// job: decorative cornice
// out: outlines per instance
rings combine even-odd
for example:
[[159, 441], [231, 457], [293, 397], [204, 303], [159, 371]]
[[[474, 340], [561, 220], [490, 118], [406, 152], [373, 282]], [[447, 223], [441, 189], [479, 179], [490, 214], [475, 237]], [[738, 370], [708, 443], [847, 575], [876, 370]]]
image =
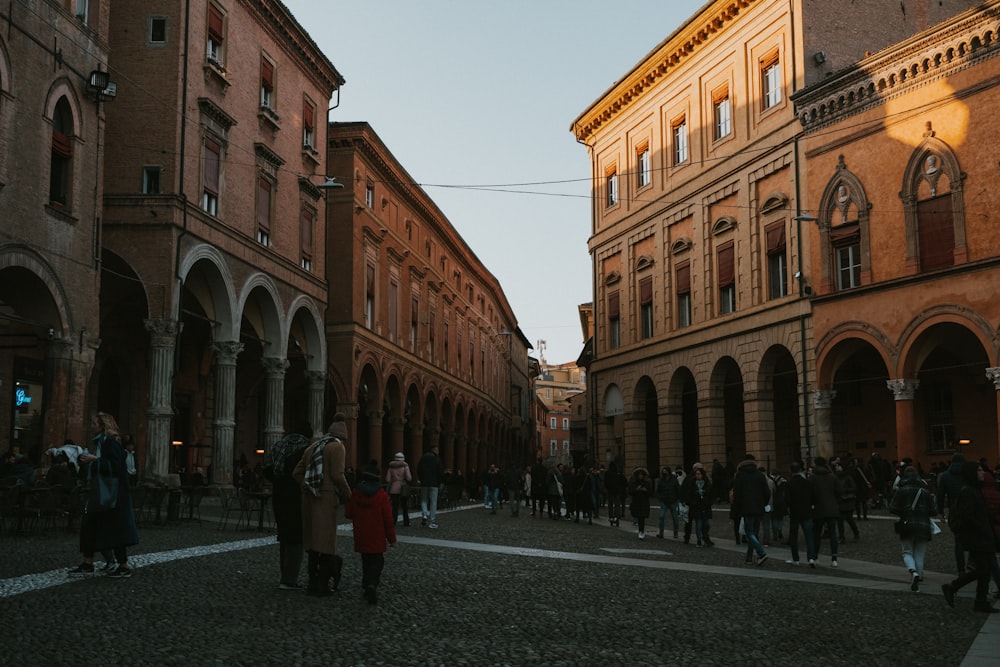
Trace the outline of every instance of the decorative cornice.
[[273, 166], [273, 167], [278, 168], [285, 164], [285, 160], [264, 144], [259, 142], [254, 142], [254, 148], [256, 157]]
[[628, 73], [625, 78], [607, 91], [575, 120], [571, 128], [578, 141], [584, 142], [602, 126], [626, 108], [632, 101], [640, 98], [647, 89], [652, 87], [688, 59], [706, 43], [711, 40], [729, 24], [736, 20], [740, 12], [760, 0], [733, 0], [712, 11], [710, 7], [689, 19]]
[[228, 131], [229, 129], [237, 124], [237, 120], [228, 114], [220, 107], [208, 98], [202, 97], [198, 99], [198, 105], [201, 112], [222, 126]]
[[1000, 41], [997, 36], [1000, 31], [1000, 3], [995, 0], [988, 7], [967, 11], [895, 47], [876, 54], [841, 72], [792, 96], [798, 118], [808, 133], [880, 105], [891, 99], [907, 93], [915, 88], [956, 73], [1000, 54]]

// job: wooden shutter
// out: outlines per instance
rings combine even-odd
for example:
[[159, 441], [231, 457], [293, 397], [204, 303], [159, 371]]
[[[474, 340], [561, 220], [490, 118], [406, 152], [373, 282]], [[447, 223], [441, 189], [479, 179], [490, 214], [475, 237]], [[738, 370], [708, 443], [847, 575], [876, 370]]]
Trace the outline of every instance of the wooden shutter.
[[257, 202], [257, 219], [258, 227], [262, 232], [270, 233], [271, 186], [270, 182], [262, 177], [258, 177]]
[[314, 107], [307, 102], [304, 101], [303, 106], [303, 126], [307, 131], [312, 132], [314, 128], [314, 117], [315, 111]]
[[270, 61], [263, 57], [261, 58], [261, 85], [265, 90], [269, 92], [273, 91], [273, 65]]
[[770, 225], [765, 228], [767, 255], [772, 255], [779, 254], [785, 250], [786, 244], [785, 228], [784, 221]]
[[925, 271], [948, 267], [954, 265], [954, 227], [952, 217], [951, 196], [947, 195], [918, 203], [918, 239], [921, 271]]
[[852, 223], [838, 226], [832, 228], [830, 234], [831, 243], [834, 245], [844, 245], [856, 242], [860, 239], [860, 232], [859, 223]]
[[679, 264], [676, 269], [676, 293], [679, 295], [688, 294], [691, 292], [690, 281], [690, 262], [684, 262], [683, 264]]
[[366, 296], [370, 298], [374, 298], [375, 276], [375, 267], [369, 263], [366, 270]]
[[214, 5], [210, 4], [208, 10], [209, 14], [208, 18], [209, 20], [208, 30], [210, 39], [217, 43], [223, 42], [223, 24], [224, 18], [221, 10]]
[[72, 157], [72, 144], [69, 137], [59, 130], [53, 129], [52, 134], [52, 151], [61, 157], [69, 159], [68, 158]]
[[219, 191], [221, 145], [214, 140], [205, 138], [205, 175], [204, 179], [205, 183], [205, 189], [213, 195], [218, 195]]
[[652, 302], [653, 291], [652, 286], [652, 277], [643, 278], [639, 283], [639, 288], [640, 304], [644, 305]]
[[620, 295], [618, 291], [616, 291], [608, 295], [608, 319], [614, 319], [620, 317]]
[[312, 259], [313, 236], [314, 214], [309, 208], [303, 208], [301, 218], [300, 238], [301, 254], [304, 259]]
[[732, 286], [735, 282], [734, 242], [730, 242], [719, 247], [717, 252], [718, 266], [718, 286], [723, 287]]

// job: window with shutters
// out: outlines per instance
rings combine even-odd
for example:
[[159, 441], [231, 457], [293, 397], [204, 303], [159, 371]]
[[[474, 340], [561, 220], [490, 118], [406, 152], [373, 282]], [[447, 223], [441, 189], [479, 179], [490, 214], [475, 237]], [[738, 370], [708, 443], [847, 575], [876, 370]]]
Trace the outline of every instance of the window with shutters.
[[366, 179], [365, 196], [365, 203], [368, 208], [373, 209], [375, 205], [375, 181], [369, 177]]
[[390, 279], [388, 287], [388, 328], [389, 340], [392, 342], [398, 342], [398, 302], [399, 294], [398, 284], [395, 280]]
[[261, 57], [260, 90], [260, 102], [261, 110], [274, 112], [276, 108], [275, 102], [276, 98], [274, 91], [275, 81], [275, 67], [273, 62], [263, 54]]
[[717, 254], [718, 287], [719, 293], [719, 314], [728, 314], [734, 312], [736, 308], [735, 258], [734, 249], [734, 242], [730, 241], [718, 247]]
[[161, 194], [161, 184], [162, 166], [156, 165], [147, 165], [142, 167], [142, 194]]
[[620, 293], [616, 290], [608, 295], [607, 301], [608, 319], [608, 344], [610, 349], [616, 349], [620, 347], [621, 340], [620, 339], [621, 326], [620, 313]]
[[788, 295], [787, 282], [787, 272], [785, 222], [781, 221], [765, 227], [766, 253], [767, 259], [769, 299], [777, 299]]
[[316, 217], [316, 211], [307, 206], [303, 205], [300, 216], [300, 266], [307, 271], [312, 271], [313, 263], [313, 245], [314, 229]]
[[688, 128], [686, 116], [682, 116], [671, 122], [671, 134], [673, 145], [673, 165], [676, 166], [688, 162]]
[[639, 280], [640, 323], [641, 321], [641, 338], [646, 339], [653, 337], [653, 300], [652, 275]]
[[303, 126], [303, 147], [310, 150], [315, 150], [316, 144], [315, 128], [316, 108], [314, 104], [307, 99], [303, 99], [303, 106], [302, 120]]
[[418, 337], [419, 307], [419, 298], [415, 295], [411, 295], [410, 328], [409, 344], [411, 352], [416, 352]]
[[781, 70], [778, 50], [776, 49], [760, 60], [761, 100], [762, 110], [766, 110], [778, 105], [782, 101]]
[[685, 261], [677, 265], [675, 272], [677, 319], [678, 327], [682, 328], [690, 326], [692, 322], [691, 283], [690, 261]]
[[211, 137], [205, 137], [203, 144], [203, 186], [202, 209], [213, 216], [218, 216], [218, 211], [220, 188], [220, 176], [222, 148], [220, 143]]
[[648, 142], [639, 145], [637, 149], [637, 189], [643, 188], [651, 183], [651, 162], [650, 151]]
[[717, 141], [727, 137], [732, 133], [732, 113], [731, 100], [728, 85], [714, 91], [712, 95], [713, 121], [713, 139]]
[[272, 194], [274, 187], [273, 183], [265, 176], [259, 174], [257, 188], [257, 200], [256, 204], [257, 214], [257, 242], [266, 247], [270, 245], [270, 240], [271, 222], [273, 201]]
[[955, 235], [952, 208], [952, 199], [951, 194], [917, 202], [917, 219], [919, 258], [920, 271], [930, 271], [954, 266]]
[[206, 58], [209, 63], [224, 70], [225, 62], [225, 16], [222, 10], [215, 4], [209, 3], [208, 7], [207, 28], [207, 41]]
[[831, 228], [830, 237], [836, 263], [837, 290], [844, 290], [859, 287], [861, 282], [860, 231], [858, 223], [850, 223]]
[[375, 293], [375, 266], [370, 263], [366, 265], [365, 302], [365, 309], [364, 313], [365, 321], [365, 326], [371, 331], [374, 327]]
[[606, 207], [610, 208], [616, 205], [619, 201], [619, 193], [618, 174], [616, 168], [613, 168], [606, 173], [605, 187], [606, 189]]
[[50, 205], [67, 210], [71, 208], [71, 185], [73, 174], [73, 145], [72, 140], [75, 134], [74, 121], [69, 103], [65, 97], [61, 97], [55, 106], [52, 119], [52, 129], [50, 145], [50, 175], [49, 198]]

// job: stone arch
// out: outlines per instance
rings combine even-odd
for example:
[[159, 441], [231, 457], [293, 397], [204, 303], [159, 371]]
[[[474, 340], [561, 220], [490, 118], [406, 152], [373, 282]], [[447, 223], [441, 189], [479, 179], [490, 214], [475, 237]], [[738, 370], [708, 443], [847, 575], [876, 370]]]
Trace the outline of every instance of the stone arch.
[[291, 304], [286, 319], [289, 324], [289, 336], [293, 336], [298, 332], [305, 344], [304, 348], [307, 355], [307, 361], [306, 366], [309, 371], [323, 371], [326, 366], [326, 343], [323, 316], [318, 306], [313, 299], [305, 295], [300, 295]]
[[843, 323], [827, 332], [816, 345], [816, 379], [818, 388], [824, 390], [832, 388], [835, 375], [840, 366], [856, 351], [854, 346], [859, 343], [869, 346], [875, 351], [886, 369], [895, 368], [895, 348], [884, 334], [867, 323], [853, 321]]
[[287, 338], [283, 310], [281, 306], [281, 297], [273, 280], [265, 274], [257, 273], [249, 278], [242, 288], [235, 310], [240, 316], [239, 332], [243, 335], [243, 319], [254, 325], [260, 339], [272, 347], [264, 351], [264, 357], [284, 357], [285, 351], [281, 345]]
[[45, 286], [52, 298], [54, 311], [58, 318], [58, 322], [44, 323], [52, 325], [61, 336], [67, 335], [75, 328], [72, 317], [68, 299], [64, 289], [55, 272], [42, 256], [30, 248], [18, 245], [11, 245], [0, 250], [0, 271], [11, 268], [22, 268], [36, 276]]
[[[214, 340], [219, 341], [235, 340], [238, 334], [238, 328], [235, 324], [234, 305], [236, 301], [234, 283], [226, 261], [221, 252], [212, 245], [203, 244], [191, 249], [184, 257], [178, 272], [179, 284], [176, 289], [181, 290], [195, 285], [188, 280], [197, 274], [204, 284], [197, 295], [203, 309], [210, 305], [206, 313], [215, 325]], [[173, 318], [180, 319], [182, 298], [178, 291], [173, 300]]]
[[905, 378], [915, 377], [925, 360], [929, 351], [920, 349], [934, 343], [933, 336], [928, 339], [930, 330], [949, 324], [968, 332], [984, 350], [987, 357], [986, 362], [989, 366], [997, 366], [997, 353], [992, 330], [989, 323], [981, 316], [970, 309], [951, 305], [941, 305], [921, 313], [908, 324], [900, 335], [897, 376]]

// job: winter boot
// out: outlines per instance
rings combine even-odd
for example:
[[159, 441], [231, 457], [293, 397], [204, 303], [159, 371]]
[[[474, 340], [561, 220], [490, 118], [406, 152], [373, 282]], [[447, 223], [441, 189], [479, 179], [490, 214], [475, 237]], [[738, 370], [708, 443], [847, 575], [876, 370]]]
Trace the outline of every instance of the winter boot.
[[331, 562], [331, 573], [333, 580], [333, 592], [338, 590], [341, 579], [343, 564], [343, 558], [338, 555], [333, 555], [329, 557]]

